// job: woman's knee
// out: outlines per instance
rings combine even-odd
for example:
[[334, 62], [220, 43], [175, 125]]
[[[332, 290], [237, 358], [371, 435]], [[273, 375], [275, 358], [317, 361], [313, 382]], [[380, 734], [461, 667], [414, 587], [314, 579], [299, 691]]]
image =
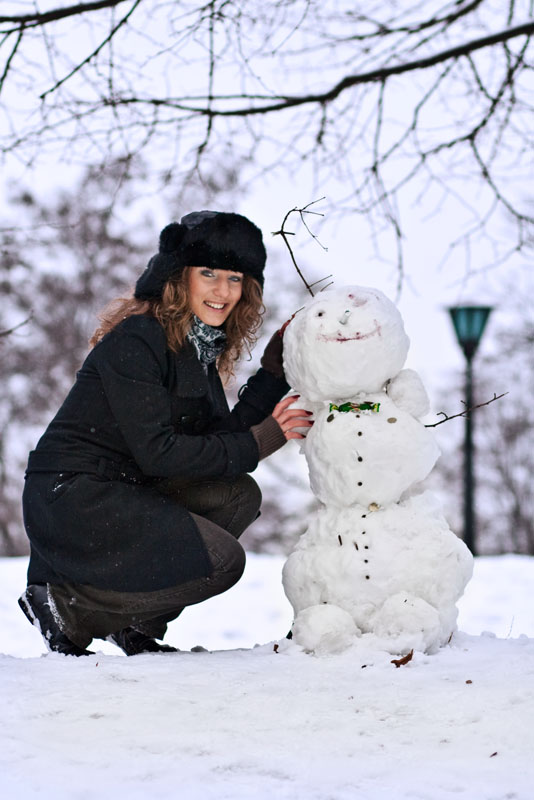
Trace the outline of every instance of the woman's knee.
[[[262, 498], [260, 489], [254, 480], [249, 475], [243, 474], [230, 481], [214, 480], [199, 484], [194, 488], [197, 496], [192, 503], [188, 502], [186, 506], [190, 512], [195, 513], [209, 520], [230, 533], [233, 537], [238, 538], [249, 525], [257, 518]], [[190, 494], [189, 500], [193, 499]]]
[[254, 519], [262, 504], [262, 494], [260, 488], [254, 479], [249, 474], [246, 474], [239, 476], [234, 485], [235, 491], [240, 494], [243, 504], [250, 507]]
[[246, 563], [246, 556], [245, 551], [237, 539], [230, 535], [228, 539], [226, 536], [222, 542], [220, 537], [216, 545], [212, 545], [208, 550], [214, 569], [213, 578], [217, 573], [222, 577], [226, 576], [230, 587], [239, 581], [243, 574]]
[[218, 582], [222, 579], [227, 580], [229, 587], [237, 582], [244, 572], [246, 561], [245, 551], [236, 538], [220, 527], [207, 519], [192, 514], [208, 554], [213, 570], [210, 580]]
[[246, 564], [246, 554], [244, 549], [241, 545], [238, 540], [232, 537], [232, 543], [231, 548], [227, 554], [225, 568], [225, 572], [231, 581], [231, 585], [233, 585], [239, 581], [244, 572]]

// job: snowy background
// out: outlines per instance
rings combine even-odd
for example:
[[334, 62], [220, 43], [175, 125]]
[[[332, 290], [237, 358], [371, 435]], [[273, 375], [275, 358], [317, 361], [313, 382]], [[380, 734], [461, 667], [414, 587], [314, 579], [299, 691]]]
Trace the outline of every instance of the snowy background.
[[[44, 653], [41, 637], [20, 612], [15, 599], [25, 586], [26, 558], [0, 559], [2, 734], [0, 761], [3, 799], [18, 800], [37, 797], [84, 800], [115, 797], [235, 800], [270, 797], [313, 800], [436, 800], [529, 800], [533, 797], [532, 724], [534, 717], [534, 558], [514, 555], [476, 558], [475, 573], [460, 603], [459, 633], [433, 657], [416, 653], [411, 663], [397, 669], [388, 654], [374, 650], [319, 658], [307, 655], [283, 637], [291, 623], [291, 610], [280, 585], [283, 557], [250, 555], [243, 580], [225, 595], [187, 610], [170, 628], [167, 640], [183, 650], [178, 654], [125, 657], [114, 646], [99, 642], [95, 656], [77, 659]], [[212, 652], [188, 652], [199, 643]]]
[[[94, 799], [99, 798], [237, 800], [250, 797], [319, 800], [530, 800], [534, 795], [533, 736], [534, 702], [534, 557], [512, 555], [477, 558], [474, 577], [460, 603], [459, 633], [433, 657], [416, 654], [410, 663], [396, 670], [389, 654], [374, 651], [315, 658], [284, 638], [293, 618], [281, 586], [282, 555], [250, 555], [244, 578], [229, 594], [186, 611], [167, 637], [182, 653], [127, 658], [106, 642], [86, 660], [45, 654], [41, 638], [20, 612], [15, 600], [25, 586], [26, 558], [0, 559], [2, 732], [0, 767], [2, 798]], [[39, 297], [32, 324], [14, 333], [2, 354], [0, 524], [20, 547], [20, 503], [23, 463], [70, 385], [98, 307], [129, 285], [152, 253], [161, 226], [196, 207], [230, 208], [250, 216], [263, 230], [270, 256], [265, 295], [271, 316], [264, 336], [298, 307], [292, 289], [297, 280], [280, 237], [272, 238], [288, 209], [327, 196], [312, 227], [327, 252], [292, 221], [298, 260], [310, 281], [332, 274], [336, 283], [375, 285], [394, 298], [398, 281], [395, 236], [379, 217], [358, 214], [352, 193], [369, 168], [374, 127], [366, 94], [355, 94], [337, 109], [326, 142], [332, 149], [318, 174], [314, 159], [305, 158], [307, 123], [297, 112], [298, 138], [286, 115], [269, 126], [261, 149], [254, 140], [255, 125], [223, 128], [204, 167], [205, 181], [179, 184], [205, 135], [203, 122], [178, 143], [166, 128], [132, 168], [133, 181], [114, 173], [113, 157], [136, 154], [135, 140], [122, 147], [126, 126], [118, 124], [119, 148], [92, 146], [95, 133], [110, 137], [110, 121], [75, 122], [77, 135], [69, 145], [51, 123], [52, 148], [38, 137], [19, 153], [7, 146], [2, 164], [0, 210], [7, 279], [0, 330], [28, 317], [28, 297]], [[481, 400], [506, 390], [510, 397], [481, 411], [477, 462], [479, 531], [493, 551], [527, 549], [521, 531], [531, 530], [532, 430], [530, 308], [532, 289], [530, 254], [514, 253], [514, 221], [502, 210], [493, 215], [493, 193], [480, 181], [477, 166], [454, 151], [451, 157], [429, 165], [438, 181], [427, 185], [427, 171], [393, 202], [403, 221], [405, 277], [399, 305], [412, 341], [408, 365], [420, 372], [431, 393], [433, 410], [455, 413], [461, 408], [463, 359], [445, 309], [448, 305], [473, 302], [495, 305], [475, 365]], [[208, 88], [207, 27], [195, 28], [186, 53], [180, 19], [195, 3], [142, 4], [147, 16], [133, 16], [101, 59], [94, 57], [66, 94], [51, 95], [43, 106], [37, 97], [90, 51], [116, 20], [113, 11], [83, 24], [75, 17], [49, 32], [26, 29], [27, 51], [14, 35], [3, 39], [15, 78], [3, 84], [1, 130], [20, 138], [29, 123], [51, 122], [92, 93], [106, 101], [99, 82], [118, 81], [117, 66], [122, 63], [127, 84], [142, 77], [152, 93], [166, 92], [171, 78], [193, 95]], [[241, 87], [244, 75], [268, 81], [280, 75], [282, 91], [334, 84], [348, 68], [374, 63], [383, 51], [358, 50], [351, 36], [333, 58], [309, 56], [289, 75], [290, 60], [277, 61], [274, 53], [281, 41], [298, 54], [291, 14], [283, 27], [263, 27], [264, 41], [252, 34], [236, 58], [238, 86], [222, 71], [225, 93]], [[305, 461], [288, 447], [260, 466], [257, 474], [265, 496], [263, 548], [287, 554], [310, 509]], [[484, 151], [501, 154], [492, 168], [515, 207], [531, 214], [532, 150], [516, 134], [532, 129], [531, 112], [519, 101], [520, 114], [502, 139], [507, 104], [485, 136]], [[480, 97], [459, 61], [457, 76], [438, 93], [419, 131], [459, 136], [485, 112], [486, 88]], [[430, 46], [433, 51], [533, 17], [527, 0], [505, 3], [487, 0]], [[383, 148], [387, 150], [402, 121], [434, 78], [413, 74], [388, 90]], [[436, 430], [444, 453], [438, 491], [462, 474], [458, 456], [463, 424], [459, 419]], [[422, 13], [462, 4], [362, 4], [387, 24], [400, 13], [401, 30]], [[321, 39], [334, 15], [325, 4], [273, 3], [253, 7], [252, 21], [317, 7], [325, 23], [309, 30]], [[510, 65], [509, 46], [473, 57], [491, 93]], [[386, 177], [392, 186], [414, 165], [411, 146], [392, 163]], [[460, 485], [445, 505], [453, 529], [461, 531]], [[33, 10], [32, 2], [3, 2], [2, 14]], [[276, 143], [295, 154], [294, 160], [273, 158]], [[526, 67], [518, 98], [531, 91], [531, 74]], [[489, 237], [478, 236], [478, 221], [490, 219]], [[146, 56], [149, 41], [168, 62]], [[407, 39], [394, 58], [418, 49]], [[347, 123], [348, 139], [341, 138], [336, 120]], [[171, 181], [168, 170], [174, 157], [180, 169]], [[261, 58], [249, 70], [248, 53]], [[198, 643], [212, 652], [189, 652]], [[240, 16], [249, 4], [233, 4]], [[45, 0], [40, 11], [60, 4]]]

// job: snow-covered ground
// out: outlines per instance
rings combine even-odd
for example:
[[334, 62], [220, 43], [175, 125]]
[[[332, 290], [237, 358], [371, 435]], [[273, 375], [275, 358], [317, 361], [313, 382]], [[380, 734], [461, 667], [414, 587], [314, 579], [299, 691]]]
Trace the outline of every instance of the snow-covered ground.
[[[291, 610], [280, 587], [281, 557], [251, 556], [242, 582], [225, 595], [186, 611], [170, 630], [167, 638], [184, 652], [126, 658], [109, 644], [97, 642], [97, 655], [78, 659], [45, 653], [39, 635], [24, 618], [15, 601], [25, 582], [26, 559], [0, 559], [1, 694], [0, 791], [5, 800], [24, 800], [35, 797], [84, 800], [124, 796], [130, 799], [239, 800], [252, 797], [316, 800], [444, 800], [531, 800], [534, 794], [534, 558], [513, 556], [477, 558], [474, 577], [460, 603], [459, 633], [434, 657], [416, 653], [411, 663], [396, 669], [388, 653], [357, 650], [321, 658], [307, 655], [283, 637], [291, 622]], [[215, 652], [188, 652], [197, 643]]]

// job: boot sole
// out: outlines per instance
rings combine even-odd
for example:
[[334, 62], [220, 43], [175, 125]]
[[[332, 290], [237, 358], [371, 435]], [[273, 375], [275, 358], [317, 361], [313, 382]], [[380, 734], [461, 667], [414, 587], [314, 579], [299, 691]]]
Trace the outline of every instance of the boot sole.
[[58, 649], [58, 650], [51, 647], [48, 637], [44, 634], [39, 620], [33, 609], [25, 591], [18, 599], [18, 604], [24, 614], [31, 624], [40, 632], [46, 647], [49, 652], [58, 652], [67, 655], [73, 655], [77, 657], [84, 655], [93, 655], [93, 651], [83, 650], [73, 643], [72, 642], [73, 653], [65, 653]]
[[42, 635], [41, 627], [38, 619], [34, 613], [32, 608], [27, 598], [26, 591], [18, 598], [18, 604], [21, 609], [31, 624], [38, 628]]

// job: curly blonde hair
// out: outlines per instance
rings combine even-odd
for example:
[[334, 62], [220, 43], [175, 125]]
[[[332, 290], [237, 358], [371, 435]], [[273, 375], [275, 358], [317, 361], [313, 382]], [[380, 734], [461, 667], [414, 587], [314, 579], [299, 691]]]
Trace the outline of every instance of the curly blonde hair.
[[[90, 347], [94, 347], [108, 333], [127, 317], [135, 315], [147, 315], [155, 317], [165, 330], [168, 347], [174, 352], [178, 352], [185, 342], [193, 321], [193, 313], [190, 308], [188, 287], [191, 267], [185, 267], [178, 277], [170, 279], [165, 285], [160, 300], [139, 300], [133, 296], [116, 298], [107, 305], [98, 316], [100, 323], [89, 340]], [[257, 339], [257, 333], [262, 323], [262, 316], [265, 310], [262, 299], [262, 291], [258, 282], [247, 274], [243, 275], [242, 296], [223, 325], [227, 337], [225, 349], [217, 360], [217, 367], [224, 380], [228, 381], [234, 375], [234, 365], [240, 358], [245, 349], [249, 354]]]

